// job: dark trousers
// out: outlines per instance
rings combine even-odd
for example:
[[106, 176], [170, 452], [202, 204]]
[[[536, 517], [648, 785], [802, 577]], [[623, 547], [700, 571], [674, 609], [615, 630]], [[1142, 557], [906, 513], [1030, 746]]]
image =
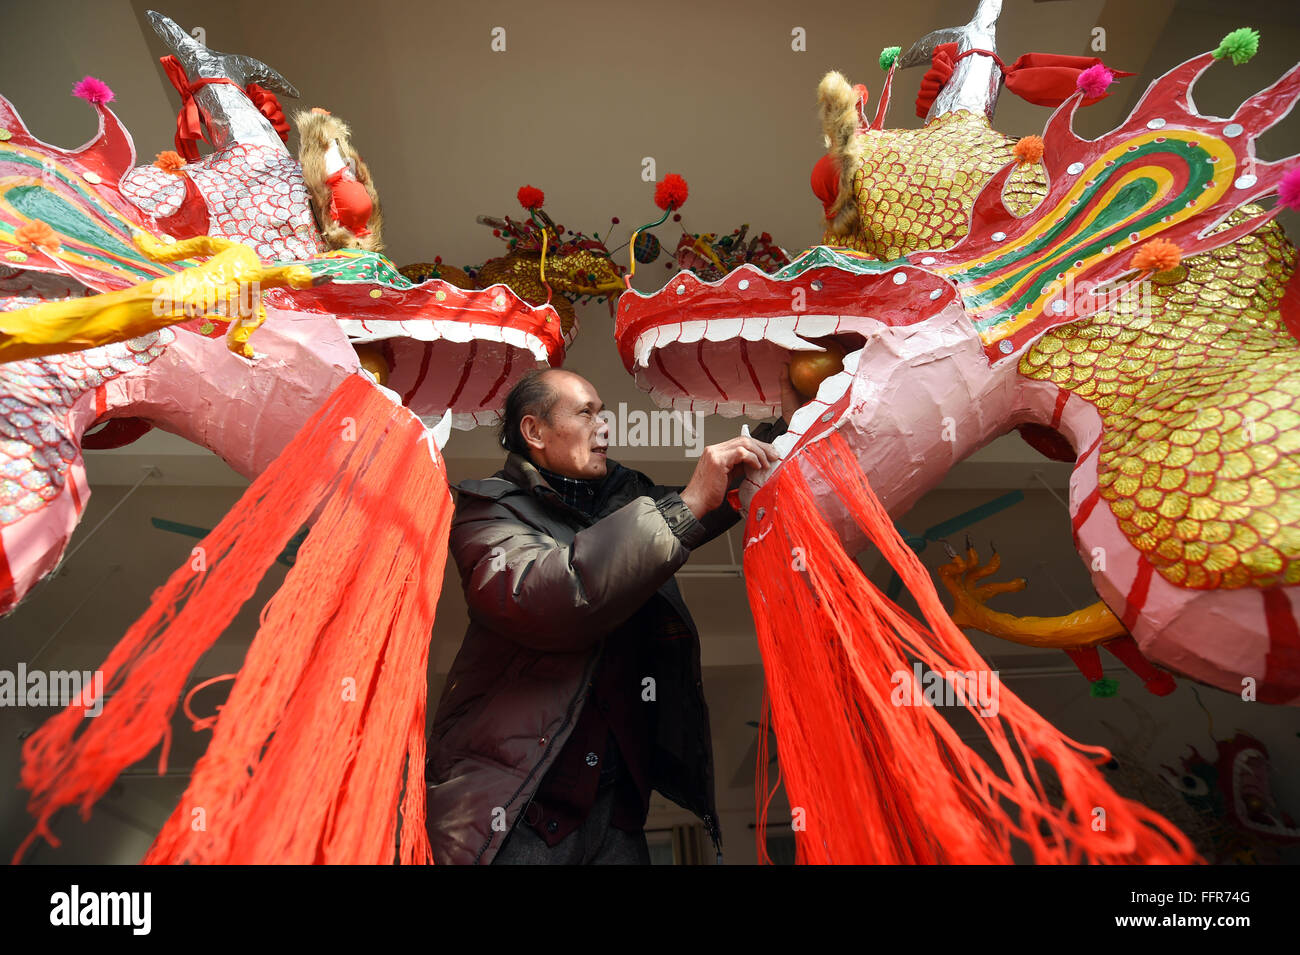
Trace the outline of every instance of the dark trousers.
[[520, 818], [493, 860], [493, 864], [535, 864], [567, 865], [584, 864], [650, 865], [649, 850], [644, 831], [632, 833], [611, 826], [615, 788], [611, 785], [601, 788], [589, 814], [580, 826], [553, 847]]

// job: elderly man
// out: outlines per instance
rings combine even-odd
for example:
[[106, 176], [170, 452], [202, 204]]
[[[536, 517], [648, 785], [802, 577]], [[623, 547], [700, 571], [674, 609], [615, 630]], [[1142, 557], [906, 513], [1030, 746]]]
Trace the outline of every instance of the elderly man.
[[[608, 427], [596, 389], [578, 374], [558, 369], [532, 372], [516, 384], [507, 398], [499, 441], [509, 453], [504, 467], [491, 478], [461, 482], [449, 540], [462, 580], [471, 621], [432, 722], [427, 770], [429, 835], [436, 863], [649, 863], [644, 827], [652, 788], [701, 818], [721, 859], [721, 841], [714, 798], [712, 746], [701, 672], [698, 632], [672, 577], [693, 552], [740, 519], [725, 497], [747, 473], [779, 459], [768, 441], [784, 431], [785, 419], [705, 449], [686, 487], [666, 487], [608, 458]], [[782, 377], [783, 411], [787, 417], [800, 405], [786, 369]]]

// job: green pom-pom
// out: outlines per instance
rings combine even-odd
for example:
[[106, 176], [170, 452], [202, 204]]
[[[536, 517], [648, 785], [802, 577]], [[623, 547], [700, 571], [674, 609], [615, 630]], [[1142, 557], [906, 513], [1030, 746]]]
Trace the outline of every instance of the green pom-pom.
[[1092, 683], [1090, 692], [1091, 696], [1098, 698], [1106, 698], [1115, 696], [1118, 691], [1118, 685], [1117, 681], [1107, 678], [1102, 678]]
[[901, 47], [897, 46], [882, 48], [879, 61], [881, 69], [886, 71], [891, 68], [901, 52]]
[[1249, 61], [1258, 52], [1259, 40], [1259, 32], [1251, 28], [1240, 28], [1227, 34], [1213, 54], [1215, 59], [1230, 57], [1235, 65], [1241, 65]]

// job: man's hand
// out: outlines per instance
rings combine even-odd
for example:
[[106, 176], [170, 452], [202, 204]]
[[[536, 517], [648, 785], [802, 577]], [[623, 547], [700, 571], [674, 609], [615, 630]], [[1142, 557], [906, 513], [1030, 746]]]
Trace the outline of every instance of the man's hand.
[[738, 485], [748, 469], [761, 470], [780, 461], [780, 456], [770, 444], [745, 436], [741, 436], [705, 448], [689, 483], [681, 493], [682, 500], [698, 519], [720, 506], [734, 481]]

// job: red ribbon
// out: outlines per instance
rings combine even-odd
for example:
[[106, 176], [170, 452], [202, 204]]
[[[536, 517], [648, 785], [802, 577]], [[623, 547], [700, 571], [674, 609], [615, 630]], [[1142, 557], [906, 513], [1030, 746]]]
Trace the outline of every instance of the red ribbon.
[[[951, 78], [957, 61], [972, 54], [991, 56], [1002, 73], [1007, 89], [1031, 103], [1051, 107], [1058, 106], [1076, 92], [1079, 75], [1089, 68], [1103, 63], [1099, 58], [1037, 53], [1026, 53], [1008, 67], [992, 50], [972, 49], [957, 55], [957, 43], [938, 44], [933, 54], [931, 68], [924, 76], [916, 103], [917, 117], [925, 118], [939, 93]], [[1095, 98], [1085, 98], [1082, 105], [1090, 105], [1104, 99], [1109, 93]], [[1132, 76], [1130, 72], [1111, 70], [1115, 76]]]
[[245, 91], [249, 98], [262, 114], [270, 123], [282, 140], [287, 143], [290, 126], [274, 93], [255, 83], [250, 83]]
[[[234, 81], [228, 78], [200, 78], [190, 83], [183, 67], [175, 55], [159, 58], [168, 78], [181, 97], [181, 108], [177, 117], [177, 129], [174, 142], [177, 150], [188, 163], [200, 159], [196, 143], [200, 139], [210, 143], [203, 133], [201, 116], [194, 98], [195, 91], [210, 84], [227, 84], [238, 87]], [[244, 91], [262, 115], [266, 117], [282, 140], [287, 142], [289, 127], [275, 94], [251, 82]]]

